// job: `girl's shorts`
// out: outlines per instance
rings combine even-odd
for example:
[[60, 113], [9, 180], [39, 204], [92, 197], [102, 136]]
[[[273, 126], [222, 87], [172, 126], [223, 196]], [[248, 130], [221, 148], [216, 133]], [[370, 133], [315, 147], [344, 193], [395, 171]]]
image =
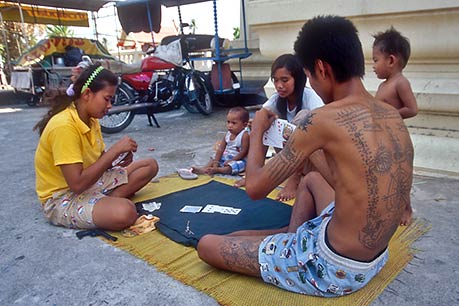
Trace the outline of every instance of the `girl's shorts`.
[[43, 211], [45, 216], [49, 222], [55, 225], [71, 228], [91, 229], [97, 227], [93, 222], [92, 214], [94, 206], [100, 199], [104, 197], [115, 188], [128, 182], [128, 178], [127, 171], [121, 167], [115, 167], [107, 170], [96, 183], [83, 193], [77, 194], [69, 190], [63, 190], [55, 193], [47, 200], [43, 204]]
[[305, 223], [298, 228], [296, 233], [283, 233], [266, 237], [259, 247], [259, 260], [261, 275], [264, 281], [275, 285], [283, 289], [303, 294], [327, 297], [336, 297], [352, 293], [362, 288], [380, 271], [387, 261], [389, 254], [387, 249], [371, 262], [363, 262], [350, 259], [335, 253], [328, 247], [325, 239], [326, 229], [334, 209], [334, 203], [324, 209], [321, 215]]

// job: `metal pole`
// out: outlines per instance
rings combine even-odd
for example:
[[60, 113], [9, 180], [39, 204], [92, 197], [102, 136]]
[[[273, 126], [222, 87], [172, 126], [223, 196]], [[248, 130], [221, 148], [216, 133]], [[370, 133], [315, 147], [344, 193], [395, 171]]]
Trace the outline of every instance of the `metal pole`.
[[180, 5], [177, 5], [179, 19], [179, 23], [180, 33], [182, 35], [184, 34], [183, 30], [182, 19]]
[[244, 51], [248, 52], [247, 37], [246, 21], [245, 8], [245, 1], [243, 0], [241, 0], [242, 4], [242, 17], [243, 21], [244, 37], [244, 45], [246, 50]]
[[95, 12], [91, 12], [92, 17], [94, 25], [94, 34], [97, 41], [99, 40], [98, 36], [97, 23]]
[[220, 44], [218, 32], [218, 24], [217, 7], [216, 0], [213, 0], [214, 21], [215, 32], [214, 37], [214, 41], [215, 51], [216, 53], [215, 60], [217, 63], [217, 70], [219, 78], [219, 90], [223, 91], [223, 85], [222, 66], [222, 62], [220, 56]]
[[120, 50], [119, 40], [120, 42], [120, 37], [118, 37], [118, 25], [117, 20], [120, 20], [117, 18], [119, 18], [117, 13], [116, 6], [117, 5], [113, 4], [113, 9], [115, 20], [115, 33], [117, 41], [116, 47], [117, 45], [118, 59], [122, 58], [121, 57]]
[[27, 46], [29, 46], [29, 40], [26, 34], [26, 32], [25, 27], [23, 14], [21, 5], [20, 1], [18, 1], [19, 11], [21, 19], [21, 24], [23, 35], [24, 38]]
[[155, 47], [155, 43], [154, 39], [153, 28], [152, 20], [150, 10], [149, 2], [147, 0], [146, 4], [147, 10], [147, 14], [149, 25], [150, 32], [152, 41], [153, 47]]

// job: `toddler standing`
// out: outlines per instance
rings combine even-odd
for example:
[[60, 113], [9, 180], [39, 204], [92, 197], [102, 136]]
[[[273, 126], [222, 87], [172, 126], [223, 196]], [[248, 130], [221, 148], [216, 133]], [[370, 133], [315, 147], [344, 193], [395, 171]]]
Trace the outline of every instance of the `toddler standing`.
[[392, 27], [388, 30], [374, 35], [375, 40], [373, 44], [373, 69], [379, 79], [385, 79], [379, 86], [375, 96], [379, 100], [386, 102], [396, 108], [403, 119], [414, 117], [417, 113], [418, 109], [416, 99], [411, 88], [410, 82], [402, 73], [407, 63], [410, 56], [410, 45], [408, 39]]

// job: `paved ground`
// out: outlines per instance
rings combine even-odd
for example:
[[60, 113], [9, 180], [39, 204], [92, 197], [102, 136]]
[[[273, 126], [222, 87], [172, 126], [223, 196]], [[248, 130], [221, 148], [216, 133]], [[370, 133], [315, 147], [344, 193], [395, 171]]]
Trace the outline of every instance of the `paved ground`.
[[[89, 238], [79, 241], [73, 231], [49, 225], [42, 216], [34, 188], [33, 154], [39, 137], [31, 128], [45, 112], [46, 108], [33, 108], [16, 104], [14, 108], [0, 107], [0, 155], [3, 162], [0, 171], [1, 188], [0, 195], [0, 228], [3, 238], [0, 247], [0, 305], [219, 305], [208, 296], [178, 282], [133, 256], [111, 246], [98, 239]], [[459, 179], [452, 177], [415, 175], [412, 193], [412, 200], [416, 217], [427, 219], [432, 224], [432, 230], [413, 245], [422, 251], [372, 305], [459, 305], [459, 241], [459, 228], [457, 224], [459, 217]], [[180, 110], [157, 115], [161, 129], [149, 127], [145, 116], [138, 116], [123, 134], [129, 134], [139, 142], [138, 158], [149, 156], [156, 158], [160, 166], [160, 175], [170, 174], [178, 167], [204, 163], [211, 152], [212, 143], [223, 135], [226, 110], [222, 109], [207, 117]], [[105, 136], [107, 145], [114, 143], [122, 134]], [[148, 151], [150, 147], [156, 148], [154, 152]]]

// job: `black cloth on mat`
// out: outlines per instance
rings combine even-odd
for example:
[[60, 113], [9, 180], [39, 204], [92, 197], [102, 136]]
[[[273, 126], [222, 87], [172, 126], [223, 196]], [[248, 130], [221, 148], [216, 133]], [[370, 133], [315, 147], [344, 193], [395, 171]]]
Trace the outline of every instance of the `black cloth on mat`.
[[[139, 214], [151, 214], [143, 209], [142, 204], [154, 201], [161, 204], [161, 208], [150, 213], [160, 218], [156, 226], [164, 235], [177, 242], [189, 246], [196, 247], [200, 238], [206, 234], [226, 234], [240, 230], [256, 230], [281, 228], [289, 224], [292, 206], [267, 198], [255, 201], [250, 199], [245, 191], [216, 181], [212, 181], [205, 184], [141, 202], [136, 204]], [[208, 204], [233, 207], [242, 209], [237, 215], [233, 215], [217, 213], [184, 213], [179, 210], [187, 205], [204, 207]], [[185, 230], [189, 220], [189, 229], [193, 234]]]

